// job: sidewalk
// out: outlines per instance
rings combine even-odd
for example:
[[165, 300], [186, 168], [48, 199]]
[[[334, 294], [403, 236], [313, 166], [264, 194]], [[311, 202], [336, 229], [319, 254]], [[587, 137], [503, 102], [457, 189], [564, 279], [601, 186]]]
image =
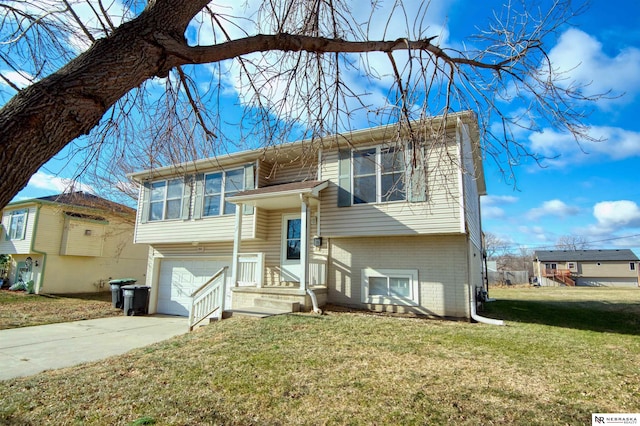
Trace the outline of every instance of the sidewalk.
[[46, 325], [3, 330], [0, 331], [0, 380], [32, 375], [46, 370], [67, 367], [103, 359], [115, 355], [123, 354], [135, 348], [146, 346], [182, 334], [186, 334], [188, 330], [188, 319], [183, 317], [162, 316], [158, 315], [146, 316], [127, 316], [123, 316]]

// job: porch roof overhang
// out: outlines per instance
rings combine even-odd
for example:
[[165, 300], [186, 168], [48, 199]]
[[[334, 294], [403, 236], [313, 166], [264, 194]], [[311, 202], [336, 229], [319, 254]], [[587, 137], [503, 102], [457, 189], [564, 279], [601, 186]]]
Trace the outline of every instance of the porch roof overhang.
[[285, 209], [299, 207], [301, 202], [301, 196], [307, 198], [312, 205], [316, 205], [319, 201], [320, 192], [328, 187], [329, 181], [311, 181], [297, 182], [268, 186], [241, 192], [227, 199], [230, 203], [249, 205], [268, 210]]

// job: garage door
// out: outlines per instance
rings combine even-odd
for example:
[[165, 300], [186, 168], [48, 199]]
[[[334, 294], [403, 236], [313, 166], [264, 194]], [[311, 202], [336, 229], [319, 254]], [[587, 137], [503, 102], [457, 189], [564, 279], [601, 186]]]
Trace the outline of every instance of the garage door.
[[230, 267], [231, 259], [217, 259], [166, 259], [161, 261], [159, 281], [158, 284], [158, 295], [157, 312], [163, 314], [183, 316], [188, 316], [191, 302], [190, 294], [207, 281], [219, 270], [225, 266]]
[[619, 287], [638, 287], [638, 280], [635, 278], [578, 278], [577, 283], [578, 286], [596, 286]]

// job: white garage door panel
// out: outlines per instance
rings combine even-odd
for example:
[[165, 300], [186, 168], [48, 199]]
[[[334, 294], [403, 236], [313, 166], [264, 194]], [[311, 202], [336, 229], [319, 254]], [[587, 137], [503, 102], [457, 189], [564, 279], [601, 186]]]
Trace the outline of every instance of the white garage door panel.
[[177, 259], [166, 259], [161, 261], [159, 282], [158, 283], [158, 298], [157, 309], [158, 313], [171, 315], [188, 316], [191, 302], [190, 295], [198, 288], [207, 281], [219, 270], [225, 266], [229, 267], [231, 260]]

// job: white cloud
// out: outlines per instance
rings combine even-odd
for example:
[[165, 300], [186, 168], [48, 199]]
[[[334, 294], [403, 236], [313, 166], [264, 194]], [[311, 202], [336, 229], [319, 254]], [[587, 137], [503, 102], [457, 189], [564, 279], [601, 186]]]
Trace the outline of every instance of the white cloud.
[[[32, 80], [30, 79], [33, 77], [25, 72], [7, 71], [0, 71], [0, 72], [4, 77], [16, 86], [21, 89], [26, 87], [30, 85]], [[0, 79], [0, 85], [7, 85], [4, 79]]]
[[627, 200], [621, 200], [617, 201], [605, 201], [595, 204], [593, 210], [593, 214], [599, 225], [608, 228], [627, 228], [640, 227], [640, 208], [635, 202]]
[[567, 133], [561, 133], [547, 128], [538, 133], [532, 133], [529, 137], [531, 152], [547, 157], [543, 164], [550, 166], [562, 167], [570, 162], [573, 164], [582, 162], [601, 161], [605, 158], [611, 160], [618, 160], [635, 157], [640, 157], [640, 132], [630, 131], [615, 127], [599, 126], [592, 126], [589, 131], [589, 136], [600, 141], [576, 141], [574, 137]]
[[544, 216], [553, 216], [562, 218], [575, 215], [579, 213], [579, 208], [570, 206], [558, 199], [543, 202], [542, 206], [532, 209], [526, 214], [527, 218], [533, 220], [538, 219]]
[[[308, 85], [317, 78], [318, 73], [313, 64], [298, 68], [295, 74], [290, 73], [298, 63], [294, 55], [277, 52], [268, 52], [263, 54], [259, 53], [243, 56], [245, 70], [235, 61], [227, 61], [223, 66], [227, 72], [222, 77], [226, 94], [230, 88], [244, 105], [256, 105], [255, 87], [263, 104], [272, 105], [271, 113], [282, 118], [291, 117], [304, 124], [313, 117], [311, 111], [320, 110], [320, 104], [307, 104], [305, 93], [315, 93], [317, 89], [315, 84]], [[358, 34], [346, 34], [342, 37], [350, 40], [366, 38], [374, 40], [394, 40], [401, 37], [421, 38], [427, 36], [438, 36], [438, 40], [444, 44], [450, 35], [445, 25], [451, 2], [444, 0], [434, 0], [428, 3], [428, 14], [424, 3], [413, 1], [404, 3], [392, 2], [376, 2], [374, 14], [371, 7], [354, 7], [347, 11], [337, 11], [348, 21]], [[359, 98], [347, 96], [340, 99], [341, 109], [351, 111], [350, 121], [364, 121], [369, 108], [375, 109], [388, 105], [388, 91], [395, 81], [391, 64], [386, 54], [372, 53], [367, 55], [343, 55], [343, 60], [355, 64], [350, 67], [341, 62], [340, 71], [345, 87]], [[218, 14], [243, 18], [232, 20], [240, 26], [226, 25], [229, 38], [234, 39], [259, 33], [272, 33], [275, 25], [267, 15], [259, 11], [259, 6], [264, 3], [256, 0], [238, 3], [232, 0], [222, 0], [210, 6]], [[209, 18], [201, 15], [193, 23], [189, 31], [189, 39], [200, 44], [211, 44], [227, 39], [220, 29], [212, 26]], [[299, 28], [289, 28], [300, 24], [305, 17], [302, 7], [283, 30], [295, 33]], [[421, 29], [428, 28], [428, 33], [412, 34], [415, 30], [406, 17], [422, 17]], [[407, 52], [395, 52], [395, 57], [401, 73], [408, 74], [408, 68], [402, 65], [407, 62]], [[323, 97], [333, 105], [322, 105], [322, 111], [335, 106], [335, 99]], [[247, 72], [252, 76], [251, 84], [240, 76]], [[414, 80], [420, 65], [414, 60], [413, 75]], [[375, 75], [378, 79], [370, 79], [362, 75], [365, 68], [370, 77]], [[333, 27], [328, 23], [324, 23], [327, 33]], [[302, 77], [309, 81], [303, 82]], [[364, 21], [367, 25], [360, 25]]]
[[61, 193], [72, 189], [76, 191], [81, 191], [95, 193], [94, 188], [90, 186], [67, 178], [63, 178], [45, 173], [41, 171], [39, 171], [31, 177], [27, 186], [34, 188], [53, 191]]
[[489, 195], [481, 197], [481, 210], [483, 219], [499, 219], [505, 217], [505, 211], [503, 208], [503, 206], [517, 202], [519, 198], [512, 196]]
[[549, 57], [555, 68], [565, 79], [563, 83], [567, 86], [574, 82], [585, 86], [582, 90], [583, 94], [590, 96], [605, 93], [611, 90], [613, 95], [627, 95], [599, 103], [600, 106], [608, 106], [614, 103], [626, 103], [631, 101], [640, 90], [640, 49], [633, 47], [628, 47], [621, 50], [613, 57], [604, 52], [602, 43], [590, 35], [576, 28], [570, 28], [561, 35], [556, 46], [550, 50]]

